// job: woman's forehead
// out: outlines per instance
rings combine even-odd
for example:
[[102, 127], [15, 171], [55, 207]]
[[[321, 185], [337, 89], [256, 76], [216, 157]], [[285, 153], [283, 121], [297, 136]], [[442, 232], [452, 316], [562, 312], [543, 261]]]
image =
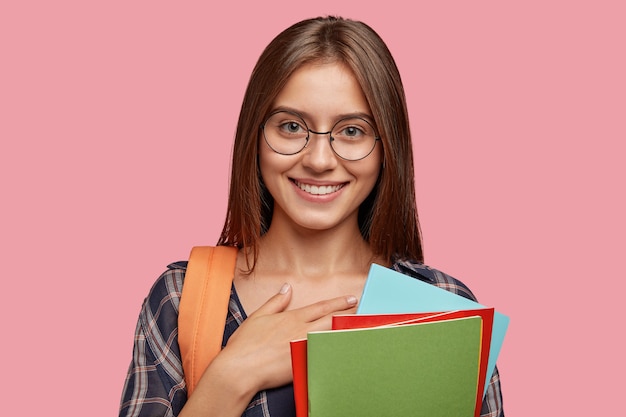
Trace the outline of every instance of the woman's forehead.
[[356, 114], [371, 115], [371, 111], [365, 96], [352, 70], [345, 64], [338, 62], [306, 64], [293, 72], [273, 102], [272, 110], [284, 109], [296, 112], [312, 121], [320, 119], [333, 118], [343, 115], [351, 115]]

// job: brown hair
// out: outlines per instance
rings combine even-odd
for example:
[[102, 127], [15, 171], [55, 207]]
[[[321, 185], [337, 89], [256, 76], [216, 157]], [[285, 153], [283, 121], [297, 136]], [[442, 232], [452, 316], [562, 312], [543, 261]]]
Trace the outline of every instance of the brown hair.
[[243, 100], [235, 138], [227, 216], [218, 244], [252, 248], [255, 261], [258, 255], [259, 238], [269, 229], [273, 207], [273, 198], [265, 188], [258, 167], [257, 161], [259, 128], [271, 110], [272, 104], [292, 73], [304, 64], [315, 62], [340, 62], [351, 68], [364, 93], [372, 112], [383, 147], [383, 169], [374, 190], [362, 204], [359, 211], [359, 226], [362, 234], [374, 253], [390, 261], [397, 258], [406, 258], [422, 262], [423, 256], [415, 198], [413, 159], [409, 122], [403, 85], [393, 57], [384, 42], [374, 30], [364, 23], [337, 17], [320, 17], [299, 22], [280, 33], [264, 50], [253, 71]]

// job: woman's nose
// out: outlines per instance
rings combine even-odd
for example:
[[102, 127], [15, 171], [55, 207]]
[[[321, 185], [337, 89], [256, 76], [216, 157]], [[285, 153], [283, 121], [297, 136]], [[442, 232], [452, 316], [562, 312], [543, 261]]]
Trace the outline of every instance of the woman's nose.
[[304, 152], [302, 163], [314, 170], [319, 172], [334, 168], [338, 163], [336, 154], [334, 152], [331, 145], [330, 133], [319, 133], [311, 132], [310, 135], [309, 140], [303, 152]]

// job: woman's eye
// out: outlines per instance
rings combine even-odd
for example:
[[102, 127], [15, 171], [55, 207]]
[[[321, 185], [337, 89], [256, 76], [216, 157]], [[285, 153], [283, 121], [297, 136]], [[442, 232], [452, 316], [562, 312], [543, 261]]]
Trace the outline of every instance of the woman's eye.
[[364, 131], [360, 128], [356, 126], [345, 126], [340, 129], [337, 134], [333, 135], [335, 136], [344, 137], [353, 139], [361, 136], [364, 135]]
[[292, 122], [288, 124], [288, 130], [291, 132], [297, 132], [300, 130], [300, 126], [298, 123]]
[[351, 140], [359, 139], [373, 135], [373, 129], [366, 121], [359, 118], [351, 118], [342, 120], [335, 125], [332, 135], [337, 138], [343, 138]]
[[348, 136], [356, 136], [363, 132], [361, 132], [361, 130], [356, 127], [355, 127], [351, 126], [353, 127], [348, 127], [344, 129], [344, 134]]
[[302, 125], [296, 122], [287, 122], [282, 124], [282, 128], [285, 132], [290, 133], [301, 133], [303, 130]]

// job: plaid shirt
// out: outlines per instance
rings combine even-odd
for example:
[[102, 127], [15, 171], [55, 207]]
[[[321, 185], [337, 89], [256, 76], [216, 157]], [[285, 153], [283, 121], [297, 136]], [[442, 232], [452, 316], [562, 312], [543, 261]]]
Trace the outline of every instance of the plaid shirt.
[[[178, 310], [186, 266], [186, 262], [178, 262], [168, 266], [168, 270], [159, 277], [143, 304], [135, 332], [133, 356], [126, 379], [120, 406], [119, 417], [134, 417], [177, 416], [185, 404], [187, 396], [180, 353], [178, 343]], [[257, 393], [241, 417], [271, 417], [295, 416], [292, 384], [282, 387]], [[455, 278], [421, 264], [399, 259], [391, 267], [397, 271], [414, 277], [470, 299], [475, 300], [474, 296], [466, 286]], [[503, 417], [502, 398], [498, 371], [496, 367], [482, 405], [481, 417]], [[247, 317], [232, 286], [222, 346]]]

